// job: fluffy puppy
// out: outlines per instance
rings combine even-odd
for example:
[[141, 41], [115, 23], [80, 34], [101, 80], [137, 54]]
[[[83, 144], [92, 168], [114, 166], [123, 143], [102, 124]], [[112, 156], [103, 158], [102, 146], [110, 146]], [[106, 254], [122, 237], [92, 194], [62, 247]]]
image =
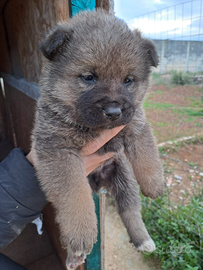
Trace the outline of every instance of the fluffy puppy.
[[[97, 236], [97, 223], [92, 195], [92, 189], [97, 192], [102, 186], [116, 198], [119, 213], [135, 246], [140, 250], [153, 251], [155, 246], [146, 229], [140, 213], [141, 208], [137, 181], [144, 195], [154, 199], [161, 195], [164, 189], [163, 169], [151, 129], [146, 120], [142, 104], [149, 86], [150, 67], [158, 65], [158, 58], [156, 50], [152, 42], [142, 37], [139, 31], [131, 31], [125, 22], [101, 10], [96, 12], [84, 12], [65, 22], [59, 24], [51, 30], [41, 44], [41, 50], [48, 62], [43, 71], [41, 82], [41, 95], [37, 107], [35, 126], [33, 132], [33, 143], [36, 154], [36, 167], [39, 180], [46, 194], [48, 200], [53, 203], [56, 211], [56, 220], [59, 224], [62, 244], [68, 250], [67, 269], [74, 269], [85, 260], [85, 255], [90, 253]], [[86, 144], [98, 136], [103, 129], [109, 129], [121, 125], [127, 125], [123, 130], [99, 150], [98, 154], [102, 155], [110, 151], [115, 153], [114, 157], [109, 160], [86, 178], [82, 162], [80, 151]]]

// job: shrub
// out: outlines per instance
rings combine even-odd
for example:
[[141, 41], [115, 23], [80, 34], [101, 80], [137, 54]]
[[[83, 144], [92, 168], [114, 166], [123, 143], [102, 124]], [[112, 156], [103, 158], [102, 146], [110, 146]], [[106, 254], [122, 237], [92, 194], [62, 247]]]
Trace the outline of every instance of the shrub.
[[175, 85], [179, 85], [192, 84], [194, 83], [194, 75], [192, 73], [180, 71], [173, 70], [172, 72], [171, 70], [171, 83]]
[[156, 251], [149, 255], [145, 254], [147, 256], [157, 256], [161, 260], [163, 269], [186, 270], [198, 270], [203, 269], [203, 211], [202, 204], [203, 194], [201, 191], [201, 196], [191, 198], [189, 204], [176, 206], [169, 202], [166, 194], [157, 200], [153, 201], [148, 198], [142, 197], [143, 208], [142, 215], [147, 228], [155, 243], [157, 248]]

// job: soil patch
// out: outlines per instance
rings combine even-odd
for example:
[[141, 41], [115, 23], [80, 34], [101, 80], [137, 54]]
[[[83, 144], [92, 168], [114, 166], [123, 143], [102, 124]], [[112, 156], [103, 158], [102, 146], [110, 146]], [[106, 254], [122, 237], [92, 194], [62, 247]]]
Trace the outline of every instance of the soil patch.
[[179, 148], [179, 146], [175, 146], [175, 148], [169, 148], [164, 155], [163, 153], [162, 159], [165, 171], [165, 175], [169, 192], [169, 197], [170, 201], [175, 202], [178, 204], [187, 204], [191, 196], [194, 196], [200, 192], [203, 188], [203, 144], [192, 144], [190, 145], [186, 145]]
[[199, 86], [179, 86], [173, 87], [162, 85], [153, 85], [150, 90], [150, 92], [147, 97], [144, 104], [146, 115], [148, 120], [152, 125], [156, 137], [158, 142], [163, 142], [174, 139], [186, 136], [194, 135], [203, 131], [203, 89]]

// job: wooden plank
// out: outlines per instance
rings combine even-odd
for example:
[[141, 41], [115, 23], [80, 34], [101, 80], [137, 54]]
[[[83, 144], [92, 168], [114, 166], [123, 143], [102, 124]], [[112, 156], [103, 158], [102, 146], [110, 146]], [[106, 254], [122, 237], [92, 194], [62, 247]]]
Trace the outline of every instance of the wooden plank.
[[0, 71], [8, 73], [10, 73], [10, 68], [11, 70], [10, 64], [10, 60], [9, 56], [8, 45], [7, 40], [6, 33], [4, 25], [4, 19], [2, 14], [0, 14], [0, 35], [1, 39], [0, 46], [0, 60], [1, 58], [0, 65]]
[[0, 0], [0, 13], [1, 13], [7, 1], [8, 0]]
[[68, 10], [68, 0], [49, 0], [45, 1], [41, 0], [31, 0], [27, 1], [17, 0], [9, 0], [4, 10], [5, 26], [8, 39], [8, 43], [10, 50], [10, 56], [13, 73], [15, 75], [37, 83], [39, 82], [43, 61], [42, 55], [38, 48], [39, 47], [39, 43], [45, 32], [47, 32], [49, 28], [54, 26], [57, 22], [68, 18], [69, 11]]
[[2, 77], [5, 83], [6, 83], [11, 86], [20, 91], [29, 97], [36, 101], [37, 101], [40, 95], [40, 89], [39, 84], [32, 82], [30, 82], [22, 78], [15, 77], [5, 73], [1, 72], [0, 73], [0, 77]]
[[1, 116], [0, 117], [2, 122], [1, 123], [0, 129], [1, 129], [0, 141], [6, 140], [10, 141], [13, 146], [14, 146], [14, 139], [12, 130], [11, 126], [12, 127], [10, 120], [10, 113], [8, 104], [5, 98], [5, 92], [4, 83], [1, 77], [0, 82], [0, 112]]
[[33, 127], [34, 117], [34, 115], [36, 103], [35, 101], [19, 91], [13, 87], [5, 83], [5, 90], [6, 100], [9, 111], [9, 118], [10, 126], [12, 130], [12, 141], [15, 147], [20, 147], [24, 149], [27, 153], [30, 149], [31, 143], [30, 135], [31, 137], [31, 131]]
[[57, 22], [69, 19], [70, 18], [69, 9], [69, 1], [67, 0], [55, 0], [54, 2], [56, 14], [56, 20]]
[[7, 128], [6, 121], [6, 112], [4, 102], [4, 97], [2, 89], [1, 80], [0, 83], [0, 142], [6, 139], [6, 132]]

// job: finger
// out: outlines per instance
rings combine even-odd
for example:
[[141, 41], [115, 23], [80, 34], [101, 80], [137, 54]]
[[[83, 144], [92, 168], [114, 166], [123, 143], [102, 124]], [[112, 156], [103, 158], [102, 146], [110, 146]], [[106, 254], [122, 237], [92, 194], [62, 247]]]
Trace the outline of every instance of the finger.
[[[92, 160], [94, 157], [94, 160], [93, 163], [87, 163], [89, 166], [88, 167], [86, 166], [87, 167], [83, 166], [85, 167], [86, 175], [87, 176], [98, 167], [104, 163], [104, 162], [112, 157], [113, 157], [113, 153], [109, 153], [104, 156], [101, 156], [104, 158], [102, 158], [95, 154], [91, 155]], [[97, 159], [95, 160], [95, 157]], [[89, 155], [88, 158], [90, 157]], [[98, 162], [94, 162], [96, 161], [97, 161]]]
[[108, 153], [104, 155], [100, 156], [96, 154], [93, 154], [84, 158], [83, 165], [84, 163], [84, 168], [90, 167], [93, 166], [100, 166], [96, 164], [99, 164], [112, 157], [113, 157], [114, 153], [110, 152], [111, 153]]
[[122, 130], [125, 126], [124, 125], [111, 129], [102, 131], [102, 132], [99, 137], [95, 139], [91, 142], [86, 145], [82, 150], [81, 153], [85, 156], [86, 156], [90, 155], [94, 153], [99, 149], [106, 143]]
[[92, 166], [86, 169], [86, 177], [98, 167], [103, 164], [103, 162], [98, 166]]

